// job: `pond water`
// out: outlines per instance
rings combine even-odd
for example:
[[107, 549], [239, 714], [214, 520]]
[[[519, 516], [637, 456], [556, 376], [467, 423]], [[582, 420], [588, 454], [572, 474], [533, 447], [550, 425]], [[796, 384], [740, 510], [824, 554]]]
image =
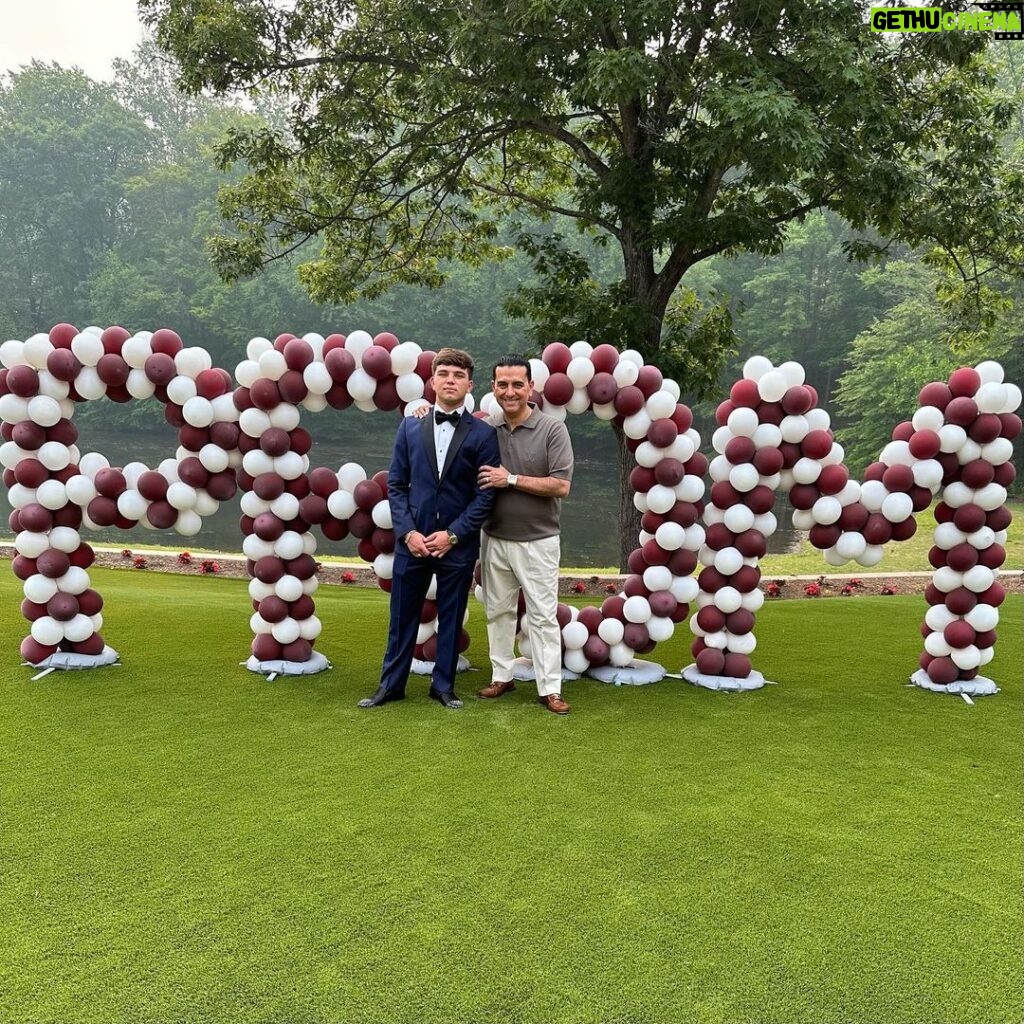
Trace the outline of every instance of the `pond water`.
[[[573, 437], [577, 465], [571, 494], [562, 505], [562, 564], [582, 568], [612, 567], [617, 563], [616, 525], [618, 498], [616, 451], [611, 430], [595, 435]], [[183, 538], [172, 531], [155, 531], [140, 527], [126, 531], [110, 528], [87, 533], [87, 539], [100, 543], [140, 547], [155, 545], [177, 548], [195, 547], [231, 553], [240, 551], [239, 508], [237, 497], [204, 520], [201, 532], [193, 538]], [[334, 470], [345, 462], [357, 462], [371, 475], [389, 465], [394, 428], [392, 417], [375, 416], [358, 429], [348, 430], [346, 438], [316, 441], [310, 455], [311, 466], [326, 466]], [[173, 453], [175, 442], [172, 432], [140, 433], [130, 437], [124, 431], [115, 434], [82, 425], [79, 445], [82, 451], [101, 451], [114, 466], [137, 460], [153, 467]], [[791, 511], [785, 501], [777, 501], [776, 514], [780, 519], [780, 528], [769, 541], [770, 553], [790, 550], [800, 535], [792, 528]], [[318, 533], [318, 551], [338, 555], [355, 556], [355, 541], [329, 542]], [[6, 489], [0, 486], [0, 537], [11, 539], [6, 520], [11, 510]]]

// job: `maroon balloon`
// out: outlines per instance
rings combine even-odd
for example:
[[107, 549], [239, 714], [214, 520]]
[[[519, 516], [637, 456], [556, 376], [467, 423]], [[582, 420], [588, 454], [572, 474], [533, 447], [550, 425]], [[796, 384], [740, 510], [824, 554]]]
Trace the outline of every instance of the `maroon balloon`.
[[58, 579], [66, 573], [71, 565], [69, 557], [66, 553], [50, 548], [40, 553], [36, 560], [37, 571], [48, 578]]
[[730, 389], [730, 400], [735, 408], [748, 408], [755, 409], [762, 401], [756, 381], [744, 378], [735, 382]]
[[752, 670], [752, 664], [750, 658], [746, 655], [731, 652], [726, 654], [723, 672], [725, 676], [743, 679], [748, 677]]
[[38, 394], [39, 388], [38, 372], [29, 365], [17, 365], [9, 369], [6, 379], [6, 385], [11, 394], [24, 398], [30, 398]]
[[153, 352], [159, 354], [165, 354], [172, 357], [182, 350], [183, 346], [182, 338], [174, 331], [167, 328], [162, 328], [155, 331], [150, 340], [150, 346]]
[[632, 415], [640, 411], [645, 406], [645, 397], [643, 393], [638, 387], [631, 385], [620, 389], [614, 399], [614, 407], [617, 413], [624, 417]]
[[552, 374], [558, 373], [563, 374], [573, 357], [569, 347], [560, 342], [555, 342], [546, 346], [542, 353], [542, 359]]
[[108, 353], [100, 358], [96, 368], [99, 379], [109, 386], [122, 386], [126, 383], [131, 369], [125, 360], [119, 355]]
[[42, 426], [30, 421], [23, 421], [14, 425], [12, 429], [12, 441], [26, 451], [37, 451], [47, 440], [46, 431]]
[[104, 604], [103, 599], [98, 592], [90, 588], [84, 591], [77, 596], [79, 607], [79, 611], [83, 614], [91, 616], [98, 614], [102, 609]]
[[48, 478], [49, 474], [45, 467], [36, 458], [24, 458], [15, 466], [12, 474], [15, 481], [26, 487], [35, 488]]
[[969, 366], [958, 369], [952, 373], [949, 379], [949, 390], [954, 399], [960, 397], [970, 397], [974, 395], [981, 385], [981, 378], [977, 371]]
[[173, 358], [167, 353], [154, 351], [154, 354], [147, 358], [144, 365], [144, 371], [148, 379], [155, 384], [166, 386], [177, 374], [176, 368]]
[[381, 346], [373, 345], [364, 351], [361, 361], [362, 369], [372, 378], [376, 380], [382, 380], [392, 373], [391, 355], [387, 349]]
[[664, 378], [661, 372], [657, 367], [650, 365], [641, 366], [635, 385], [643, 394], [645, 399], [661, 390]]
[[87, 509], [87, 513], [90, 519], [100, 527], [114, 526], [118, 518], [118, 511], [116, 503], [113, 499], [101, 495], [96, 497], [89, 502]]
[[832, 444], [832, 437], [828, 431], [823, 429], [808, 431], [800, 445], [802, 453], [806, 457], [819, 460], [825, 458], [831, 450]]
[[38, 503], [31, 503], [20, 509], [20, 524], [22, 529], [37, 533], [44, 533], [52, 528], [53, 522], [52, 512]]
[[682, 481], [685, 475], [685, 467], [679, 460], [672, 458], [664, 458], [657, 463], [654, 468], [654, 475], [656, 482], [664, 486], [674, 487]]
[[723, 674], [725, 667], [725, 655], [723, 651], [706, 647], [696, 655], [696, 667], [701, 674], [711, 676], [719, 676]]
[[251, 646], [253, 656], [259, 661], [274, 661], [281, 658], [282, 646], [269, 634], [257, 634], [254, 639]]
[[930, 662], [926, 671], [931, 681], [936, 684], [947, 685], [957, 680], [960, 671], [950, 657], [935, 658]]
[[73, 595], [65, 593], [57, 593], [47, 602], [45, 611], [53, 618], [59, 621], [68, 621], [73, 618], [79, 613], [80, 607], [78, 599]]
[[22, 616], [31, 623], [49, 614], [49, 609], [47, 604], [41, 604], [31, 601], [26, 598], [21, 603], [20, 608]]
[[608, 644], [596, 635], [591, 635], [583, 646], [583, 653], [592, 667], [599, 667], [608, 663], [610, 656], [610, 648]]
[[570, 378], [563, 373], [552, 373], [545, 384], [543, 393], [546, 402], [563, 407], [572, 398], [574, 391], [574, 386]]
[[372, 480], [366, 479], [356, 485], [353, 491], [353, 497], [358, 508], [370, 512], [385, 496], [378, 484]]
[[614, 400], [619, 390], [618, 385], [611, 373], [607, 372], [597, 372], [585, 388], [591, 401], [597, 404], [608, 404]]
[[757, 450], [753, 440], [748, 437], [738, 436], [732, 438], [726, 446], [724, 453], [727, 460], [734, 465], [746, 463], [753, 461]]
[[35, 666], [37, 666], [51, 656], [58, 648], [54, 645], [43, 645], [30, 636], [22, 641], [20, 647], [20, 654], [25, 661]]
[[146, 518], [156, 529], [169, 529], [177, 522], [178, 511], [165, 500], [156, 500], [151, 503], [146, 511]]
[[264, 411], [270, 411], [280, 404], [281, 396], [277, 382], [263, 377], [253, 382], [249, 390], [250, 398], [254, 407]]

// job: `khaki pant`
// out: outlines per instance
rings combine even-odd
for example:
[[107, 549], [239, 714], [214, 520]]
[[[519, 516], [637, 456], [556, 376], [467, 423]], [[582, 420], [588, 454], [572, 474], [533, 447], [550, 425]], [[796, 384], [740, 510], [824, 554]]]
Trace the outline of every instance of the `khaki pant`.
[[512, 680], [518, 600], [518, 591], [522, 589], [526, 605], [525, 626], [529, 639], [539, 696], [561, 693], [562, 675], [561, 631], [557, 619], [560, 543], [559, 535], [534, 541], [511, 541], [489, 536], [483, 533], [481, 554], [484, 601], [488, 622], [488, 638], [493, 681]]

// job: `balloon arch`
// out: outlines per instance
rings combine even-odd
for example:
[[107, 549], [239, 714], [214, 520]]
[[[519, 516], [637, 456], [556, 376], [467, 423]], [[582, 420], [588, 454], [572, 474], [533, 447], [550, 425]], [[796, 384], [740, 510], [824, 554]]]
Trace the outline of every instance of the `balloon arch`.
[[[22, 612], [31, 625], [20, 652], [32, 666], [87, 667], [117, 660], [101, 636], [103, 602], [87, 575], [95, 555], [80, 530], [140, 525], [194, 536], [204, 518], [241, 490], [241, 529], [250, 577], [253, 670], [306, 673], [328, 666], [314, 645], [322, 627], [315, 613], [317, 528], [334, 542], [352, 533], [383, 588], [389, 590], [395, 542], [383, 471], [370, 478], [358, 464], [311, 468], [312, 435], [300, 424], [303, 409], [413, 410], [434, 398], [429, 382], [432, 353], [385, 332], [253, 338], [233, 378], [201, 348], [186, 347], [174, 331], [136, 332], [59, 324], [46, 334], [0, 344], [0, 463], [10, 496], [16, 553], [12, 569], [23, 582]], [[758, 564], [777, 525], [772, 509], [779, 490], [793, 503], [794, 521], [831, 564], [877, 565], [885, 543], [914, 535], [918, 513], [938, 498], [920, 668], [911, 680], [928, 688], [950, 692], [995, 693], [995, 684], [978, 673], [992, 659], [1003, 589], [998, 579], [1011, 514], [1004, 502], [1014, 476], [1013, 441], [1021, 431], [1020, 389], [991, 361], [923, 387], [913, 419], [900, 423], [861, 483], [851, 479], [826, 413], [798, 363], [752, 358], [717, 410], [710, 463], [677, 386], [634, 352], [582, 343], [549, 345], [531, 362], [536, 392], [547, 414], [585, 413], [620, 424], [636, 461], [629, 478], [643, 527], [622, 590], [596, 607], [560, 607], [565, 669], [574, 674], [629, 667], [689, 617], [694, 662], [683, 674], [693, 682], [717, 688], [750, 689], [765, 682], [753, 666], [755, 614], [763, 603]], [[153, 469], [137, 462], [114, 468], [102, 454], [81, 454], [73, 418], [77, 404], [105, 397], [121, 402], [155, 397], [178, 436], [177, 452]], [[416, 654], [429, 662], [436, 642], [436, 607], [427, 599]], [[484, 396], [480, 414], [492, 411], [493, 396]]]

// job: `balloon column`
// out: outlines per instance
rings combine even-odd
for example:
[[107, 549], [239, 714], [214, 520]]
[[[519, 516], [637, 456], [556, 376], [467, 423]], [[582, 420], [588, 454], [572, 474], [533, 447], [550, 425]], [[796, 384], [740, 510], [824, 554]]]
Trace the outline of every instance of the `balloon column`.
[[770, 510], [777, 487], [787, 493], [795, 511], [794, 522], [833, 566], [853, 560], [866, 567], [880, 562], [885, 542], [909, 539], [917, 528], [913, 513], [927, 509], [941, 489], [931, 561], [936, 570], [928, 595], [924, 653], [915, 682], [977, 693], [994, 692], [994, 684], [984, 678], [968, 687], [992, 656], [998, 612], [1004, 593], [995, 576], [1005, 557], [1005, 532], [1011, 517], [1004, 503], [1014, 475], [1012, 441], [1021, 431], [1019, 387], [1003, 381], [1002, 369], [993, 361], [955, 371], [947, 383], [932, 383], [922, 389], [914, 418], [897, 426], [877, 461], [868, 467], [863, 484], [850, 480], [841, 446], [833, 440], [828, 413], [817, 406], [817, 395], [798, 364], [790, 362], [776, 368], [764, 357], [754, 357], [715, 414], [719, 425], [711, 441], [718, 455], [710, 463], [711, 500], [704, 512], [708, 540], [701, 552], [699, 613], [691, 621], [695, 662], [684, 674], [694, 682], [722, 688], [743, 689], [763, 685], [763, 676], [753, 671], [749, 657], [755, 646], [753, 615], [743, 615], [742, 597], [758, 584], [756, 564], [777, 524]]
[[[54, 664], [84, 666], [112, 661], [117, 657], [101, 638], [103, 600], [91, 586], [88, 570], [94, 559], [93, 549], [81, 540], [80, 528], [141, 526], [192, 535], [199, 531], [202, 518], [234, 495], [238, 430], [229, 374], [214, 367], [207, 351], [186, 347], [172, 330], [132, 334], [120, 327], [76, 329], [68, 324], [58, 324], [48, 333], [0, 345], [0, 416], [3, 441], [0, 458], [13, 509], [10, 525], [15, 537], [14, 573], [24, 581], [23, 615], [31, 622], [30, 635], [21, 643], [22, 656], [35, 665], [57, 655]], [[105, 396], [118, 403], [154, 397], [164, 404], [166, 421], [178, 431], [178, 452], [154, 470], [138, 462], [114, 469], [103, 455], [80, 452], [73, 417], [77, 403]]]

